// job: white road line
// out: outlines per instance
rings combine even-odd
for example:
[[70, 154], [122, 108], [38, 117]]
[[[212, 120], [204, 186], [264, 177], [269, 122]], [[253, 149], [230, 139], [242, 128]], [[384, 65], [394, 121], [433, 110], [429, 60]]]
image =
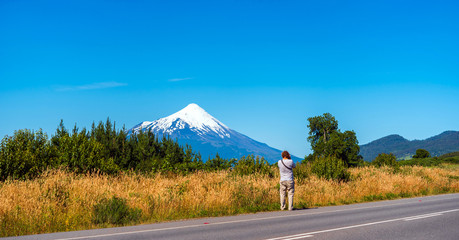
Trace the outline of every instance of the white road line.
[[429, 214], [423, 215], [412, 217], [405, 218], [404, 221], [408, 221], [420, 219], [432, 217], [439, 216], [443, 214], [437, 213], [435, 214]]
[[97, 238], [104, 237], [121, 235], [125, 235], [139, 233], [150, 232], [161, 231], [179, 229], [197, 227], [202, 227], [207, 225], [187, 225], [189, 226], [174, 227], [158, 229], [139, 230], [135, 231], [127, 232], [114, 233], [108, 234], [92, 235], [88, 236], [74, 237], [69, 238], [55, 239], [56, 240], [67, 240], [86, 239]]
[[337, 228], [318, 231], [299, 234], [274, 238], [266, 239], [269, 240], [289, 240], [302, 238], [306, 237], [310, 237], [315, 234], [330, 232], [343, 230], [361, 227], [380, 224], [398, 221], [406, 221], [407, 219], [411, 219], [413, 220], [442, 215], [442, 214], [452, 212], [459, 211], [459, 209], [454, 209], [450, 210], [439, 212], [408, 217], [392, 219], [381, 221], [367, 223]]
[[[199, 227], [203, 227], [207, 226], [216, 225], [245, 222], [266, 220], [280, 218], [284, 218], [300, 216], [311, 215], [317, 215], [321, 214], [341, 212], [374, 208], [388, 207], [392, 206], [412, 204], [420, 203], [417, 201], [409, 201], [407, 202], [398, 203], [376, 206], [372, 206], [356, 208], [342, 209], [329, 211], [312, 213], [296, 214], [292, 215], [276, 216], [261, 218], [256, 218], [250, 219], [229, 221], [223, 222], [219, 222], [208, 224], [201, 224], [191, 225], [176, 227], [172, 227], [156, 229], [152, 229], [132, 231], [128, 232], [112, 233], [86, 236], [65, 238], [55, 239], [56, 240], [67, 240], [88, 239], [112, 236], [132, 234], [139, 233], [151, 232], [173, 230], [178, 229]], [[423, 201], [437, 201], [453, 199], [457, 199], [457, 197], [453, 197], [451, 198], [447, 198], [430, 200], [430, 199]], [[414, 199], [406, 199], [409, 200], [416, 200]], [[430, 197], [435, 197], [434, 195]]]
[[298, 237], [290, 238], [284, 240], [289, 240], [302, 239], [311, 237], [315, 237], [312, 235], [307, 235]]

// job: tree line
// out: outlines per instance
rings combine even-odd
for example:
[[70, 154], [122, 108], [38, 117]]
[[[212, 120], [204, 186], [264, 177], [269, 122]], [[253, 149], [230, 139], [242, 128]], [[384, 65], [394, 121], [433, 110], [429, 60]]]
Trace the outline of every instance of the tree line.
[[85, 128], [80, 129], [75, 125], [72, 131], [66, 129], [62, 119], [55, 133], [50, 139], [42, 130], [34, 131], [26, 129], [15, 131], [13, 136], [5, 136], [2, 140], [0, 146], [0, 182], [9, 179], [29, 179], [37, 177], [47, 169], [62, 168], [78, 173], [95, 172], [109, 174], [115, 174], [121, 171], [136, 171], [146, 173], [152, 173], [160, 171], [165, 171], [177, 173], [186, 173], [201, 170], [213, 171], [233, 168], [238, 173], [245, 174], [259, 172], [269, 172], [267, 161], [263, 158], [255, 157], [253, 155], [245, 156], [239, 159], [223, 159], [217, 154], [204, 162], [201, 155], [193, 150], [189, 145], [182, 146], [176, 141], [166, 136], [159, 138], [150, 131], [143, 131], [128, 136], [125, 127], [117, 130], [114, 122], [107, 119], [106, 123], [92, 124], [90, 131]]

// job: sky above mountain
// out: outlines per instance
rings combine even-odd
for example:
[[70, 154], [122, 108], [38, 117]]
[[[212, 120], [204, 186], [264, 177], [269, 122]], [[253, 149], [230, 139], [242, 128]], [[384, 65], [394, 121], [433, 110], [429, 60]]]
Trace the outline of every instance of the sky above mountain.
[[62, 118], [69, 129], [76, 123], [81, 128], [109, 117], [120, 126], [130, 127], [147, 120], [152, 121], [169, 115], [194, 102], [232, 129], [273, 147], [301, 156], [309, 153], [307, 118], [329, 112], [337, 118], [341, 130], [354, 130], [361, 145], [395, 132], [408, 139], [424, 139], [447, 130], [459, 130], [459, 16], [459, 1], [171, 1], [7, 1], [0, 1], [0, 137], [11, 135], [18, 129], [42, 129], [51, 136]]

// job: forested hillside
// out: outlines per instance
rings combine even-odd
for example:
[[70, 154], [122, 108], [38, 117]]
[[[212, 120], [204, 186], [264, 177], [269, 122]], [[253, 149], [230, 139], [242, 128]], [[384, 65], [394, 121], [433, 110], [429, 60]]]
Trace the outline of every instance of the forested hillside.
[[417, 149], [426, 149], [433, 156], [438, 156], [452, 152], [459, 151], [459, 131], [446, 131], [438, 135], [424, 140], [408, 140], [399, 135], [390, 135], [360, 146], [360, 153], [363, 157], [365, 161], [372, 161], [379, 153], [393, 153], [398, 159], [402, 159], [413, 156]]

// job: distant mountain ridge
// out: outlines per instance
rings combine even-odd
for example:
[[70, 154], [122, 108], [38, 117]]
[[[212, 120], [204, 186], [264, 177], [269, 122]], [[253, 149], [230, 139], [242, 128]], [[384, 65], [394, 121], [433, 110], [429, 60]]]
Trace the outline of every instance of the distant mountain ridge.
[[390, 135], [360, 146], [360, 153], [363, 157], [365, 161], [372, 161], [379, 153], [392, 153], [399, 159], [410, 157], [415, 154], [417, 149], [424, 149], [430, 152], [431, 156], [439, 156], [443, 154], [452, 152], [459, 151], [459, 131], [446, 131], [438, 135], [422, 140], [408, 140], [399, 135]]
[[[183, 109], [169, 116], [153, 121], [145, 121], [140, 123], [128, 130], [128, 134], [138, 133], [140, 131], [150, 131], [159, 137], [169, 135], [172, 139], [176, 139], [181, 144], [187, 144], [191, 146], [194, 151], [199, 151], [204, 162], [210, 156], [214, 156], [218, 153], [222, 158], [238, 158], [252, 154], [256, 156], [263, 156], [268, 162], [273, 163], [278, 161], [281, 157], [281, 151], [265, 144], [252, 139], [236, 131], [229, 128], [224, 124], [209, 114], [203, 109], [196, 104], [192, 103]], [[292, 156], [295, 162], [302, 159]]]

